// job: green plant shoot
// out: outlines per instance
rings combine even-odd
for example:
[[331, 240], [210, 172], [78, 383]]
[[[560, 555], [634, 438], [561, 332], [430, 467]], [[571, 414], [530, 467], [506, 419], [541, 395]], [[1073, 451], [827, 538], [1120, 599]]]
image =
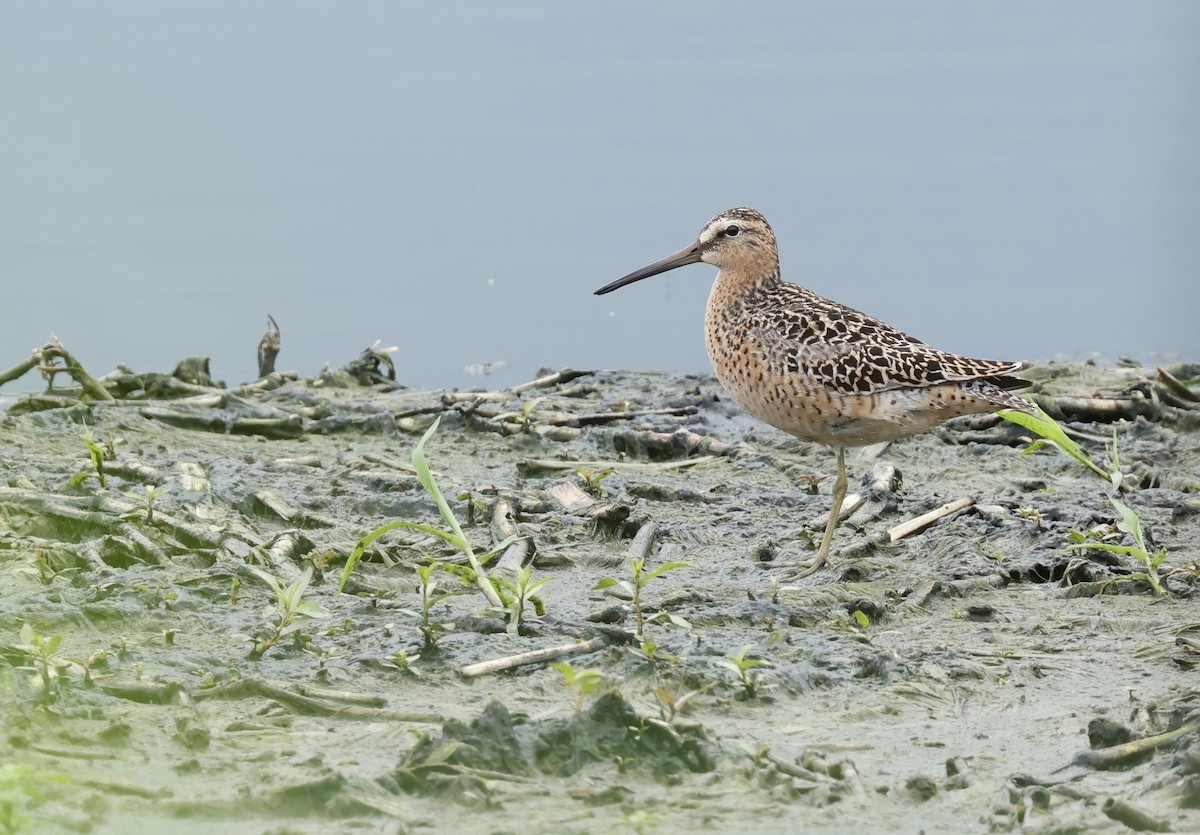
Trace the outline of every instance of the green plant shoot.
[[1056, 421], [1039, 408], [1036, 415], [1012, 409], [1000, 410], [997, 414], [1004, 419], [1024, 427], [1040, 437], [1021, 453], [1028, 454], [1035, 452], [1047, 443], [1055, 447], [1112, 484], [1114, 489], [1119, 489], [1122, 477], [1118, 466], [1111, 470], [1106, 470], [1095, 463], [1080, 446], [1070, 438]]
[[508, 609], [483, 567], [486, 559], [504, 549], [517, 538], [512, 536], [500, 543], [483, 558], [478, 556], [465, 536], [458, 521], [429, 469], [424, 450], [426, 444], [436, 431], [440, 423], [440, 416], [433, 423], [415, 446], [412, 455], [412, 463], [422, 486], [434, 501], [442, 518], [450, 530], [443, 530], [429, 525], [403, 520], [385, 524], [375, 529], [362, 538], [353, 550], [346, 562], [338, 588], [339, 593], [343, 590], [355, 566], [372, 542], [390, 531], [402, 528], [416, 530], [439, 538], [463, 553], [467, 560], [474, 582], [492, 606], [503, 610]]

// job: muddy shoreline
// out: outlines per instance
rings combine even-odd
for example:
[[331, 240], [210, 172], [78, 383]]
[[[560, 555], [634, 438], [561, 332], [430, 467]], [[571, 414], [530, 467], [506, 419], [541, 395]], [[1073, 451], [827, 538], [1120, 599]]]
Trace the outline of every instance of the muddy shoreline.
[[[832, 568], [794, 582], [786, 564], [806, 556], [829, 502], [834, 456], [746, 418], [710, 376], [597, 371], [508, 392], [434, 392], [297, 380], [213, 400], [137, 399], [0, 416], [0, 569], [7, 575], [0, 610], [0, 684], [5, 692], [3, 756], [17, 787], [0, 796], [29, 829], [269, 832], [316, 830], [502, 832], [685, 831], [1082, 831], [1200, 827], [1199, 749], [1189, 723], [1197, 706], [1195, 568], [1200, 551], [1200, 410], [1159, 398], [1154, 370], [1065, 365], [1037, 369], [1035, 393], [1063, 406], [1066, 425], [1096, 461], [1107, 461], [1114, 429], [1127, 487], [1122, 500], [1138, 514], [1169, 593], [1155, 597], [1128, 557], [1067, 547], [1077, 533], [1128, 546], [1103, 481], [1053, 449], [1022, 455], [1028, 433], [1006, 422], [972, 418], [847, 460], [862, 506], [835, 533]], [[527, 561], [544, 610], [529, 605], [516, 635], [473, 587], [440, 570], [441, 591], [462, 591], [430, 608], [436, 647], [422, 633], [416, 565], [461, 558], [429, 533], [399, 528], [372, 542], [340, 595], [341, 567], [363, 535], [395, 519], [443, 526], [410, 461], [414, 444], [439, 416], [425, 455], [467, 538], [481, 554], [514, 533], [500, 560]], [[586, 640], [600, 648], [559, 659], [603, 676], [596, 690], [576, 693], [544, 662], [470, 676], [465, 666]], [[327, 614], [279, 629], [276, 597], [249, 562], [289, 585], [312, 569], [305, 598]], [[654, 567], [687, 562], [645, 584], [642, 640], [629, 639], [636, 614], [619, 584], [596, 590], [605, 578], [631, 581], [630, 548]], [[1099, 766], [1088, 753], [1183, 727], [1185, 734]], [[964, 497], [974, 502], [895, 542], [889, 529]], [[84, 436], [109, 453], [102, 487]], [[1195, 392], [1197, 368], [1174, 369]], [[736, 672], [738, 653], [765, 663]]]

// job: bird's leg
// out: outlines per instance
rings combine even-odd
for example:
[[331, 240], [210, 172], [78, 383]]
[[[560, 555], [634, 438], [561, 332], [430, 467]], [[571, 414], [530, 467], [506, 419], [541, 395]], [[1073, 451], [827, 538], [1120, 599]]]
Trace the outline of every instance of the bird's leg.
[[817, 554], [810, 562], [807, 568], [796, 576], [800, 578], [813, 574], [827, 563], [833, 532], [837, 527], [843, 502], [847, 491], [847, 479], [844, 459], [845, 451], [844, 447], [837, 447], [836, 452], [838, 468], [838, 472], [833, 491], [831, 510]]

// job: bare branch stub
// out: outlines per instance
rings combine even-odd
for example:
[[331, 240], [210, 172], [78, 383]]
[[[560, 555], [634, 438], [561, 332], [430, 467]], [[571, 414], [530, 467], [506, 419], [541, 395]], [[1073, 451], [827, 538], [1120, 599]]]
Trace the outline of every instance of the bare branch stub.
[[272, 315], [268, 314], [268, 328], [260, 340], [257, 351], [257, 359], [260, 379], [267, 376], [275, 371], [275, 361], [281, 349], [281, 332]]
[[35, 367], [47, 378], [49, 386], [52, 387], [54, 374], [67, 373], [80, 385], [86, 398], [98, 401], [114, 401], [114, 396], [88, 372], [55, 336], [51, 342], [34, 351], [30, 359], [6, 373], [2, 383], [14, 378], [10, 374], [18, 376]]

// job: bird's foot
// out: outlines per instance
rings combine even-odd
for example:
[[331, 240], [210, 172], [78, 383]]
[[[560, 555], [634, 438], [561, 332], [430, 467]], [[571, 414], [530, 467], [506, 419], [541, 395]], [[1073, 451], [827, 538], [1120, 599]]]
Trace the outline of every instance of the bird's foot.
[[788, 581], [798, 580], [810, 576], [829, 564], [827, 552], [819, 552], [814, 556], [810, 558], [787, 563], [783, 566], [778, 566], [788, 569], [781, 579]]

